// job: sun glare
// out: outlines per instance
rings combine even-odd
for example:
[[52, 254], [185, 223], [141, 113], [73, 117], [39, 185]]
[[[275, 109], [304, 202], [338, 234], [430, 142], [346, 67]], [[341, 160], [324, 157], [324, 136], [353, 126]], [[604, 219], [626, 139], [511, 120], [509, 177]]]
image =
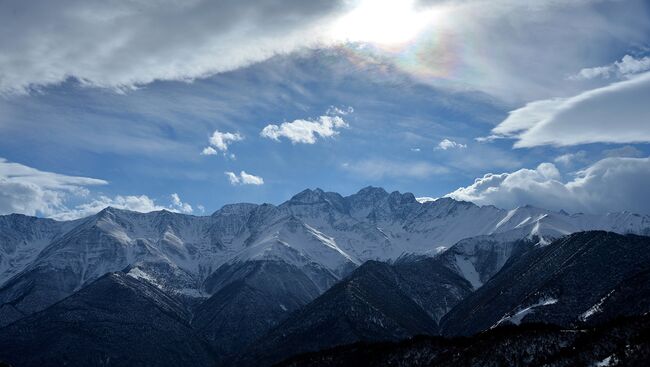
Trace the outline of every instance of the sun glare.
[[435, 18], [438, 13], [435, 9], [416, 9], [413, 0], [362, 0], [351, 12], [345, 15], [334, 25], [333, 32], [335, 38], [341, 40], [352, 42], [368, 42], [380, 45], [389, 45], [407, 42], [415, 37], [427, 27]]

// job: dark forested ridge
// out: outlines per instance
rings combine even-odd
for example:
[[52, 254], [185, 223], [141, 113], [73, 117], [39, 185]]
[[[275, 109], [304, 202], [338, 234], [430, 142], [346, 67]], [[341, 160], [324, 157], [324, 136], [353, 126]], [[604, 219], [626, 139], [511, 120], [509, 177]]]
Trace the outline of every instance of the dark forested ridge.
[[647, 366], [647, 362], [650, 358], [650, 315], [645, 315], [614, 320], [605, 324], [590, 328], [578, 329], [564, 329], [552, 325], [532, 323], [519, 326], [503, 326], [469, 337], [449, 338], [429, 336], [420, 336], [399, 342], [359, 343], [296, 356], [276, 365], [286, 367], [392, 366], [399, 367], [438, 366], [442, 367], [465, 366], [547, 366], [551, 367], [580, 366]]

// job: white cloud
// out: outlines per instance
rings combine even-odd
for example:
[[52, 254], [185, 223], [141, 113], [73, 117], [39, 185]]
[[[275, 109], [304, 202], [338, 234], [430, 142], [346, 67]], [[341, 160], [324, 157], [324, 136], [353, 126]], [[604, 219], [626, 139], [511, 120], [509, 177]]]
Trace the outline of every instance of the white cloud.
[[554, 162], [561, 164], [565, 166], [570, 166], [576, 163], [585, 163], [587, 159], [587, 153], [584, 151], [577, 151], [579, 152], [563, 154], [559, 156], [554, 159]]
[[173, 193], [170, 197], [172, 202], [171, 207], [172, 208], [179, 211], [179, 212], [188, 214], [193, 212], [193, 209], [191, 205], [182, 201], [181, 201], [180, 197], [177, 193]]
[[217, 155], [218, 153], [213, 147], [209, 146], [207, 147], [206, 147], [202, 150], [201, 155]]
[[467, 145], [459, 143], [458, 142], [447, 139], [442, 139], [444, 140], [440, 141], [436, 148], [436, 149], [440, 150], [457, 149], [462, 149], [467, 148]]
[[279, 141], [281, 137], [285, 137], [293, 143], [313, 144], [317, 141], [317, 137], [326, 138], [335, 136], [340, 132], [336, 129], [344, 128], [350, 126], [339, 116], [319, 116], [315, 121], [298, 119], [291, 122], [286, 122], [279, 125], [271, 124], [264, 127], [260, 134], [263, 137]]
[[532, 102], [521, 108], [510, 113], [509, 117], [492, 130], [496, 134], [517, 139], [514, 147], [531, 147], [544, 145], [567, 146], [598, 142], [607, 143], [629, 143], [650, 142], [650, 124], [648, 118], [650, 111], [650, 72], [623, 81], [617, 82], [607, 86], [587, 91], [572, 97]]
[[114, 197], [101, 196], [89, 202], [78, 205], [71, 209], [66, 209], [51, 215], [52, 218], [60, 220], [69, 220], [86, 217], [97, 213], [108, 207], [147, 213], [146, 212], [156, 211], [165, 209], [170, 211], [169, 207], [157, 205], [154, 200], [145, 195], [134, 196], [126, 196], [118, 195]]
[[49, 217], [59, 220], [69, 220], [81, 218], [93, 215], [108, 207], [145, 213], [155, 211], [166, 210], [179, 213], [189, 214], [193, 213], [193, 209], [191, 205], [182, 201], [180, 197], [177, 193], [170, 194], [170, 205], [166, 206], [157, 204], [155, 200], [145, 195], [117, 195], [113, 197], [102, 195], [88, 202], [77, 205], [72, 208], [63, 208]]
[[334, 106], [330, 106], [326, 112], [327, 115], [339, 115], [344, 116], [350, 114], [354, 112], [354, 108], [350, 106], [346, 107], [341, 107], [341, 108]]
[[231, 185], [235, 186], [236, 185], [263, 185], [264, 181], [262, 177], [256, 176], [248, 173], [242, 170], [238, 176], [235, 172], [228, 171], [224, 172], [228, 179]]
[[[204, 155], [214, 155], [218, 154], [218, 151], [222, 152], [225, 156], [229, 146], [233, 142], [241, 141], [245, 138], [239, 133], [222, 132], [216, 129], [211, 136], [209, 140], [210, 146], [204, 148], [201, 154]], [[230, 154], [230, 158], [234, 158], [234, 154]]]
[[422, 203], [433, 202], [437, 200], [437, 198], [429, 197], [417, 197], [416, 200], [420, 203]]
[[[166, 207], [157, 204], [146, 195], [132, 196], [119, 195], [112, 197], [103, 195], [93, 198], [88, 187], [108, 184], [108, 182], [100, 179], [64, 175], [40, 170], [0, 158], [0, 214], [18, 213], [28, 215], [49, 217], [60, 220], [76, 219], [94, 214], [109, 206], [124, 209], [142, 212], [147, 212], [164, 209], [191, 214], [192, 208], [189, 204], [182, 202], [178, 194], [171, 194], [171, 205]], [[70, 202], [80, 202], [81, 204], [70, 206]]]
[[83, 197], [88, 195], [87, 187], [108, 184], [105, 180], [84, 177], [70, 176], [38, 170], [21, 164], [9, 162], [0, 157], [0, 214], [18, 213], [30, 215], [37, 215], [50, 216], [65, 209], [65, 203], [71, 197]]
[[0, 43], [3, 47], [0, 62], [0, 93], [19, 93], [41, 86], [61, 83], [69, 78], [75, 78], [85, 85], [127, 90], [158, 80], [177, 80], [186, 81], [237, 68], [306, 46], [314, 46], [320, 42], [327, 26], [346, 7], [342, 1], [261, 0], [253, 2], [218, 0], [172, 0], [107, 2], [99, 0], [61, 0], [54, 6], [47, 0], [0, 2]]
[[650, 213], [650, 193], [647, 189], [650, 185], [650, 157], [648, 158], [607, 158], [599, 161], [576, 173], [571, 179], [565, 180], [553, 163], [542, 163], [535, 169], [521, 169], [510, 173], [494, 174], [490, 173], [476, 179], [472, 185], [460, 188], [446, 196], [461, 200], [471, 201], [481, 205], [493, 205], [504, 208], [512, 208], [528, 204], [554, 210], [566, 210], [572, 212], [583, 212], [598, 213], [627, 210], [640, 213]]
[[378, 159], [372, 159], [355, 162], [349, 162], [342, 165], [343, 169], [367, 179], [381, 179], [386, 177], [399, 178], [410, 178], [421, 179], [430, 177], [436, 175], [448, 173], [448, 169], [444, 166], [436, 165], [424, 161], [408, 162], [403, 162]]
[[650, 70], [650, 57], [647, 56], [642, 58], [635, 58], [629, 55], [625, 55], [620, 61], [617, 61], [609, 65], [581, 69], [577, 75], [571, 77], [571, 79], [585, 79], [604, 78], [606, 79], [612, 77], [621, 78]]

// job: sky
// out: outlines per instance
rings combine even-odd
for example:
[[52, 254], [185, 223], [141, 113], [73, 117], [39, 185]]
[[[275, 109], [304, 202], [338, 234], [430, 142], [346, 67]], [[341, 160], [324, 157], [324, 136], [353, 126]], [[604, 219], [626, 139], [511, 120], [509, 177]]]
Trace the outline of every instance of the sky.
[[110, 2], [96, 0], [26, 1], [0, 3], [0, 214], [19, 213], [63, 220], [88, 216], [108, 206], [147, 212], [161, 209], [207, 216], [227, 203], [244, 202], [279, 204], [307, 187], [349, 195], [368, 185], [434, 198], [447, 197], [510, 209], [524, 204], [572, 212], [601, 213], [624, 210], [650, 215], [650, 3], [642, 0], [356, 0], [342, 1], [121, 0]]

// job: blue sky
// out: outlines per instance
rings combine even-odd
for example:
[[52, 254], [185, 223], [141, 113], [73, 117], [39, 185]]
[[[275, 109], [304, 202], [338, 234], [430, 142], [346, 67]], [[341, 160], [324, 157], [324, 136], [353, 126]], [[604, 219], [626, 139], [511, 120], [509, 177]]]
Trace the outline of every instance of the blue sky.
[[[147, 211], [162, 208], [207, 215], [228, 202], [282, 202], [306, 187], [351, 194], [368, 184], [434, 198], [443, 196], [506, 207], [531, 204], [560, 210], [597, 212], [623, 210], [650, 213], [650, 199], [645, 188], [650, 182], [650, 110], [646, 104], [650, 97], [650, 10], [642, 1], [581, 1], [544, 5], [527, 1], [366, 2], [260, 2], [256, 6], [195, 0], [173, 17], [160, 7], [176, 5], [155, 1], [134, 10], [128, 1], [110, 9], [98, 2], [63, 1], [62, 9], [48, 13], [48, 3], [3, 4], [13, 21], [1, 22], [0, 53], [0, 91], [0, 211], [69, 219], [89, 214], [107, 205]], [[215, 26], [203, 13], [233, 13], [232, 24]], [[168, 24], [169, 30], [150, 31], [139, 24]], [[212, 135], [237, 137], [220, 145], [209, 140]], [[262, 131], [282, 131], [276, 140]], [[42, 34], [25, 28], [31, 24], [44, 29]], [[213, 155], [200, 154], [209, 146]]]

